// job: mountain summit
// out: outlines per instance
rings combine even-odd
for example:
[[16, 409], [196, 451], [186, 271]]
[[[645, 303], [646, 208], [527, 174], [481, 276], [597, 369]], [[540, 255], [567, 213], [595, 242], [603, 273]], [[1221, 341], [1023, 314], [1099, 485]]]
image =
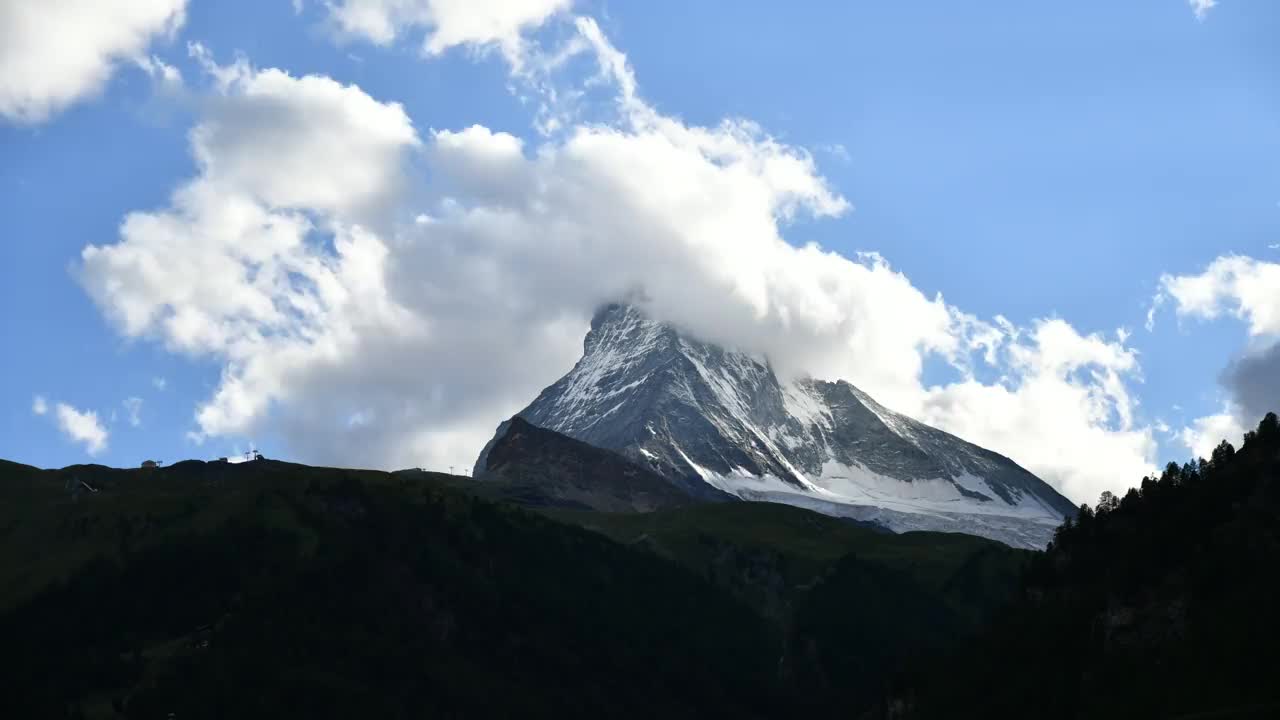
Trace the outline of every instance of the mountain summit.
[[[628, 305], [607, 305], [597, 313], [584, 343], [584, 355], [569, 373], [546, 389], [517, 416], [530, 423], [617, 452], [696, 497], [723, 498], [725, 493], [746, 500], [765, 500], [810, 508], [830, 515], [872, 521], [896, 531], [927, 530], [962, 532], [987, 537], [1018, 547], [1044, 547], [1064, 517], [1076, 511], [1072, 503], [1040, 479], [1007, 458], [885, 408], [861, 390], [844, 381], [779, 380], [766, 360], [694, 339]], [[477, 476], [486, 469], [487, 448], [476, 464]]]

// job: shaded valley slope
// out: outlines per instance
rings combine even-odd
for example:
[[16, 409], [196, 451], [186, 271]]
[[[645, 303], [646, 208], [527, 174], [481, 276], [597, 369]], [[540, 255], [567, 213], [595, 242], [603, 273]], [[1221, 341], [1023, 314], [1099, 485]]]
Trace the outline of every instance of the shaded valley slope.
[[[822, 709], [854, 687], [857, 706], [870, 706], [890, 673], [921, 652], [953, 647], [1010, 596], [1027, 553], [966, 535], [885, 533], [793, 507], [739, 502], [701, 505], [684, 502], [649, 514], [597, 512], [573, 504], [517, 506], [504, 484], [416, 471], [392, 473], [318, 468], [266, 460], [235, 465], [190, 461], [159, 469], [121, 470], [92, 465], [45, 471], [11, 463], [0, 465], [0, 660], [9, 689], [0, 700], [5, 717], [167, 718], [260, 717], [707, 717], [783, 717], [800, 708]], [[602, 455], [590, 472], [620, 473], [619, 487], [646, 481]], [[835, 644], [827, 631], [833, 624], [864, 635], [865, 643]], [[589, 472], [567, 487], [594, 480]]]

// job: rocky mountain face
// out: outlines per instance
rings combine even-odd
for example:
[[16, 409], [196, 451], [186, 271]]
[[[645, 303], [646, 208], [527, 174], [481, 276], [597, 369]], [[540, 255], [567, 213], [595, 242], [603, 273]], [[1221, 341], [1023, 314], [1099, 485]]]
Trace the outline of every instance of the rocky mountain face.
[[[766, 500], [810, 508], [831, 515], [875, 522], [895, 531], [928, 530], [963, 532], [995, 539], [1017, 547], [1044, 547], [1063, 518], [1075, 511], [1073, 503], [1011, 460], [883, 407], [862, 391], [844, 381], [780, 380], [764, 359], [689, 338], [671, 326], [653, 321], [632, 305], [610, 305], [599, 311], [585, 340], [583, 357], [568, 374], [542, 392], [518, 417], [532, 424], [620, 454], [695, 497], [716, 498], [727, 494], [746, 500]], [[483, 475], [487, 459], [482, 453], [475, 474]]]
[[518, 416], [504, 423], [486, 449], [482, 460], [483, 470], [474, 476], [487, 489], [492, 489], [496, 498], [530, 507], [555, 507], [613, 512], [645, 512], [688, 505], [692, 498], [656, 472], [631, 462], [615, 452], [596, 447], [553, 431], [534, 426]]

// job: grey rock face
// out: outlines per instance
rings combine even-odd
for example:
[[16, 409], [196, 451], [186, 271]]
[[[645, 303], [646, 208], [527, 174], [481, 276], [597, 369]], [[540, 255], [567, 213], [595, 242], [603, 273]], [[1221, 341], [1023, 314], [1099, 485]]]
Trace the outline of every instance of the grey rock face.
[[527, 506], [587, 509], [605, 512], [645, 512], [688, 505], [692, 500], [662, 476], [631, 462], [618, 454], [533, 425], [518, 416], [504, 423], [483, 456], [484, 470], [473, 477], [499, 499]]
[[[968, 532], [1023, 547], [1043, 547], [1064, 516], [1074, 512], [1073, 504], [1035, 476], [1007, 458], [884, 408], [850, 383], [809, 380], [782, 383], [764, 360], [685, 337], [673, 327], [652, 321], [634, 306], [610, 305], [598, 312], [584, 343], [584, 356], [568, 374], [546, 389], [519, 416], [536, 425], [621, 454], [696, 497], [729, 494], [748, 500], [769, 500], [808, 507], [832, 515], [875, 521], [897, 531], [920, 529]], [[482, 454], [475, 473], [483, 473], [485, 458]]]

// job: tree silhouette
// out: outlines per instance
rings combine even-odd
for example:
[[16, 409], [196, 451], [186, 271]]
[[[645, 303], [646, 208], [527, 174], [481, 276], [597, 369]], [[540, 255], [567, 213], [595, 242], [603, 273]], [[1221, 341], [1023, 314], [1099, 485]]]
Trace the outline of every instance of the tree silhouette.
[[1112, 511], [1116, 509], [1120, 506], [1120, 498], [1110, 491], [1102, 491], [1096, 510], [1099, 514]]

